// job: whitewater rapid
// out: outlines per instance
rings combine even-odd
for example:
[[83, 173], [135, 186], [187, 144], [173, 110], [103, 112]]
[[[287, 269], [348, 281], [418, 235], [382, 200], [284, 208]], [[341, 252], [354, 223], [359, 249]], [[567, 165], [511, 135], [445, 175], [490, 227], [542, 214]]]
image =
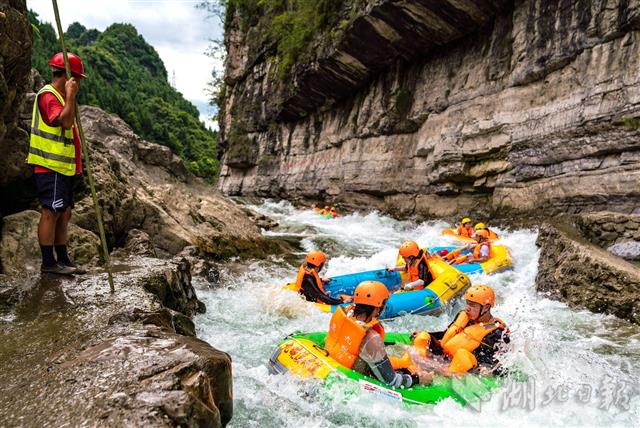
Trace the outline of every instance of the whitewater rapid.
[[[498, 274], [472, 276], [472, 283], [485, 283], [495, 288], [498, 304], [493, 312], [509, 325], [512, 341], [509, 354], [502, 358], [506, 366], [529, 374], [529, 381], [504, 387], [480, 405], [480, 412], [447, 400], [434, 406], [405, 408], [364, 395], [347, 403], [318, 395], [319, 385], [314, 381], [300, 379], [292, 375], [271, 376], [265, 365], [278, 342], [291, 332], [327, 330], [330, 317], [300, 299], [296, 294], [281, 290], [281, 285], [294, 279], [305, 253], [300, 253], [295, 265], [277, 257], [242, 264], [231, 262], [222, 268], [221, 285], [213, 290], [201, 280], [195, 280], [200, 299], [206, 303], [208, 312], [196, 318], [198, 336], [232, 356], [234, 381], [234, 414], [230, 427], [353, 427], [495, 426], [637, 426], [640, 418], [640, 328], [617, 318], [570, 308], [535, 291], [538, 257], [535, 230], [497, 230], [514, 260], [512, 269]], [[329, 276], [392, 266], [395, 262], [398, 245], [411, 238], [423, 247], [453, 243], [439, 233], [451, 225], [444, 222], [417, 223], [397, 220], [375, 213], [357, 213], [334, 219], [326, 219], [310, 211], [296, 209], [290, 203], [268, 201], [251, 208], [276, 220], [280, 226], [264, 235], [299, 236], [305, 251], [317, 248], [327, 252], [329, 259], [324, 275]], [[443, 330], [462, 306], [458, 304], [439, 317], [406, 316], [385, 324], [387, 331]]]

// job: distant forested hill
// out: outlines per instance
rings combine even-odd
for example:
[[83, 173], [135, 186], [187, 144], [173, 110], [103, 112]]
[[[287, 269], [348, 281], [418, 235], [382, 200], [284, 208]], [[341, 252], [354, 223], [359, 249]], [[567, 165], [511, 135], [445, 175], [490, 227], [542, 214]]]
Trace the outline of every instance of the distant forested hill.
[[[199, 121], [199, 113], [196, 107], [168, 84], [167, 72], [159, 55], [130, 24], [113, 24], [103, 32], [93, 29], [88, 29], [76, 22], [70, 25], [64, 36], [71, 52], [78, 54], [83, 60], [88, 79], [82, 82], [79, 103], [97, 106], [111, 113], [115, 113], [129, 124], [137, 134], [149, 141], [167, 146], [185, 161], [190, 170], [196, 175], [212, 181], [217, 173], [217, 133], [209, 130]], [[51, 56], [60, 50], [55, 31], [51, 24], [39, 22], [37, 14], [30, 11], [30, 21], [40, 30], [34, 36], [33, 65], [47, 81], [50, 76], [48, 62]]]

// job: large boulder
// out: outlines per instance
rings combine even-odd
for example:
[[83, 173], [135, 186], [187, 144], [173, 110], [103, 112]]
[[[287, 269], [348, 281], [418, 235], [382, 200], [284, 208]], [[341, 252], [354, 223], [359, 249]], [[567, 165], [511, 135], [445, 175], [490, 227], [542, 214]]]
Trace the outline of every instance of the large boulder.
[[[141, 248], [146, 252], [154, 252], [161, 256], [175, 255], [188, 245], [197, 245], [202, 253], [215, 257], [226, 257], [234, 255], [260, 255], [266, 251], [258, 228], [240, 206], [216, 193], [213, 188], [190, 174], [180, 159], [166, 147], [146, 142], [136, 135], [124, 121], [95, 107], [83, 107], [81, 111], [83, 124], [93, 160], [99, 199], [102, 207], [109, 248], [127, 246], [130, 239], [146, 240], [139, 232], [131, 233], [133, 228], [147, 235], [153, 248]], [[77, 203], [73, 218], [78, 225], [90, 230], [97, 231], [92, 199], [85, 189], [84, 196]]]
[[564, 301], [575, 307], [583, 307], [596, 312], [612, 314], [635, 323], [640, 323], [640, 268], [620, 259], [580, 237], [574, 230], [568, 227], [545, 224], [540, 228], [538, 239], [536, 243], [541, 249], [536, 285], [537, 290], [548, 293], [551, 297]]
[[[0, 243], [0, 261], [3, 273], [12, 276], [23, 276], [30, 273], [39, 272], [41, 261], [41, 254], [38, 239], [38, 227], [40, 216], [38, 212], [31, 210], [26, 210], [3, 218], [2, 239]], [[99, 260], [100, 242], [98, 237], [92, 232], [81, 228], [71, 222], [69, 226], [69, 237], [68, 248], [71, 258], [76, 262], [82, 265], [95, 265]]]
[[[115, 293], [111, 294], [104, 274], [93, 274], [81, 279], [32, 276], [19, 282], [13, 277], [4, 277], [15, 288], [7, 300], [0, 274], [0, 302], [11, 307], [2, 309], [3, 323], [0, 333], [0, 383], [4, 392], [0, 396], [0, 411], [3, 426], [147, 426], [222, 427], [231, 420], [233, 406], [231, 362], [229, 355], [194, 337], [194, 326], [189, 314], [203, 309], [190, 282], [189, 264], [180, 260], [168, 261], [151, 258], [130, 257], [116, 261]], [[149, 287], [149, 278], [153, 278], [154, 287]]]

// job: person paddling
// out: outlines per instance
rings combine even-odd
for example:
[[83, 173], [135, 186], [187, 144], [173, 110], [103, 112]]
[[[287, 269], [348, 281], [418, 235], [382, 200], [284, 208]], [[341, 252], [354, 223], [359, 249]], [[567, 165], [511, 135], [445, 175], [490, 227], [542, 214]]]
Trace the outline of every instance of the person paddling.
[[[465, 292], [466, 305], [464, 310], [460, 311], [444, 333], [430, 333], [426, 332], [414, 333], [415, 338], [420, 340], [419, 348], [423, 350], [422, 354], [443, 356], [449, 362], [448, 371], [453, 374], [467, 373], [472, 370], [485, 374], [500, 374], [504, 371], [500, 368], [499, 353], [510, 341], [509, 330], [505, 323], [491, 313], [491, 308], [495, 306], [495, 293], [490, 286], [477, 284]], [[413, 346], [417, 345], [416, 339]]]
[[390, 386], [397, 388], [406, 388], [418, 385], [425, 385], [432, 382], [432, 373], [417, 369], [412, 373], [405, 373], [394, 369], [385, 348], [384, 341], [385, 331], [378, 318], [383, 311], [389, 298], [389, 292], [385, 285], [376, 281], [363, 281], [356, 287], [353, 299], [354, 305], [347, 308], [338, 307], [331, 318], [330, 326], [325, 343], [325, 348], [331, 357], [344, 366], [362, 374], [373, 377]]
[[298, 292], [309, 301], [331, 305], [339, 305], [351, 300], [350, 296], [343, 295], [338, 298], [331, 297], [325, 290], [323, 283], [328, 281], [320, 278], [319, 273], [323, 268], [327, 260], [326, 256], [322, 251], [314, 250], [306, 254], [305, 263], [300, 266], [296, 280], [294, 290]]
[[403, 287], [404, 291], [420, 290], [432, 282], [434, 278], [429, 266], [428, 261], [429, 256], [427, 252], [419, 248], [418, 244], [414, 241], [407, 241], [400, 246], [399, 253], [404, 260], [406, 265], [386, 269], [390, 272], [397, 271], [405, 271], [408, 275], [408, 279], [406, 283]]

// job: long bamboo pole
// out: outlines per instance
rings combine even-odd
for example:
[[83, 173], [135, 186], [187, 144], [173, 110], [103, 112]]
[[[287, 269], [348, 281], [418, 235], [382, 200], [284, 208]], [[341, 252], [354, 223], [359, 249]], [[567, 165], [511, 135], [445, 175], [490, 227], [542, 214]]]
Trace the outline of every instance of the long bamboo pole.
[[[93, 172], [85, 137], [81, 123], [78, 105], [76, 103], [75, 116], [77, 129], [80, 137], [82, 153], [93, 201], [95, 214], [97, 220], [103, 254], [107, 272], [111, 294], [115, 291], [112, 273], [109, 253], [107, 245], [102, 216], [95, 188], [93, 176]], [[52, 0], [57, 27], [61, 44], [67, 77], [68, 78], [72, 77], [69, 65], [67, 51], [58, 8], [57, 0]]]

